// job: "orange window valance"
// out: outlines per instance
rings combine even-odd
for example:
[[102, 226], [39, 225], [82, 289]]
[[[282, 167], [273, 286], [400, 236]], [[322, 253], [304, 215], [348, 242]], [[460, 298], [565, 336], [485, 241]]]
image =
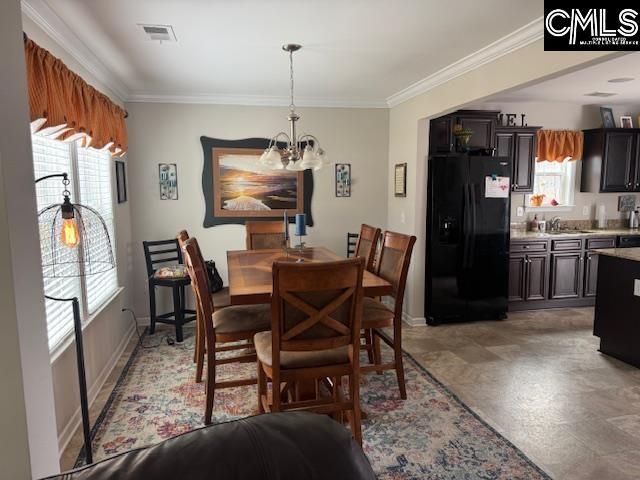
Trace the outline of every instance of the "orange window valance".
[[71, 139], [79, 139], [95, 148], [106, 148], [116, 155], [120, 155], [127, 151], [127, 133], [125, 121], [126, 111], [113, 102], [106, 96], [88, 84], [78, 75], [73, 72], [61, 61], [29, 39], [25, 38], [25, 48], [30, 115], [32, 125], [37, 129], [51, 127], [50, 131], [58, 138]]
[[542, 129], [537, 131], [537, 162], [548, 161], [562, 162], [566, 160], [577, 160], [581, 159], [583, 150], [583, 134], [581, 131], [559, 130], [546, 130]]

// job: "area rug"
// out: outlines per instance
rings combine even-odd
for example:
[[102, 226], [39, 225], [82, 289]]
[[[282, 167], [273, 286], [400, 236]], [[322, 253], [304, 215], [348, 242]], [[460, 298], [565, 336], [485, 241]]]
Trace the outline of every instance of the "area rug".
[[[363, 447], [378, 477], [385, 480], [406, 479], [485, 479], [550, 479], [547, 475], [512, 444], [488, 425], [410, 356], [405, 353], [405, 365], [408, 400], [400, 400], [394, 371], [363, 376], [361, 387], [362, 408], [367, 412], [367, 419], [363, 421]], [[204, 385], [195, 383], [195, 365], [193, 361], [193, 330], [186, 329], [184, 344], [171, 346], [163, 342], [156, 348], [136, 347], [93, 430], [93, 449], [95, 461], [132, 449], [150, 445], [203, 425], [205, 392]], [[213, 418], [214, 424], [256, 414], [257, 408], [256, 387], [239, 387], [216, 391]], [[255, 364], [230, 365], [220, 367], [218, 378], [245, 376], [255, 372]], [[158, 333], [144, 342], [151, 343], [163, 334]], [[76, 465], [83, 465], [83, 451]]]

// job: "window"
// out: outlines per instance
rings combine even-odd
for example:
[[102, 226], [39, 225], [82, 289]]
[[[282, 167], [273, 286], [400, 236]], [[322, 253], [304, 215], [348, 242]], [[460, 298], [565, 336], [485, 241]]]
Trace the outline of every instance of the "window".
[[[111, 239], [112, 247], [115, 247], [114, 216], [112, 194], [111, 153], [88, 148], [79, 148], [76, 143], [67, 143], [33, 134], [32, 141], [35, 178], [50, 174], [68, 172], [70, 181], [71, 201], [84, 204], [97, 210], [104, 219]], [[82, 312], [85, 321], [103, 305], [118, 289], [116, 268], [103, 273], [84, 277], [54, 278], [43, 278], [45, 295], [62, 298], [79, 297]], [[58, 302], [46, 300], [45, 304], [49, 346], [51, 352], [65, 340], [73, 330], [72, 308], [70, 302]], [[51, 204], [62, 202], [62, 185], [60, 179], [52, 179], [38, 183], [36, 189], [38, 210]]]
[[[534, 191], [534, 195], [544, 195], [542, 202], [542, 206], [552, 208], [556, 206], [560, 207], [565, 206], [572, 206], [574, 202], [575, 178], [576, 162], [566, 160], [563, 162], [554, 162], [544, 161], [535, 163]], [[553, 204], [554, 199], [557, 205]]]

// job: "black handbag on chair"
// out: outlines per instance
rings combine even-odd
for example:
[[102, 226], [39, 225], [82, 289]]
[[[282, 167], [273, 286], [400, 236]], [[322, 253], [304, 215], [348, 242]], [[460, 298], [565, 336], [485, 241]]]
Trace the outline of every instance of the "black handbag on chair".
[[216, 268], [215, 261], [209, 260], [205, 262], [210, 282], [210, 287], [211, 293], [215, 293], [223, 289], [223, 281], [219, 273]]

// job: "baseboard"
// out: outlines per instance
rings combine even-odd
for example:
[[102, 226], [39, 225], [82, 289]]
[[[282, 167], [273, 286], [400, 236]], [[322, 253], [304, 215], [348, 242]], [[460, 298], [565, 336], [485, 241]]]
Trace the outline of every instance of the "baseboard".
[[[415, 327], [416, 326], [426, 326], [426, 317], [414, 317], [410, 316], [407, 312], [403, 312], [402, 316], [403, 322], [409, 326]], [[393, 309], [394, 305], [393, 299], [390, 297], [384, 297], [381, 302], [386, 305], [388, 308]]]
[[[135, 325], [132, 323], [115, 350], [113, 354], [103, 368], [93, 384], [88, 390], [88, 394], [89, 406], [91, 406], [114, 368], [118, 360], [121, 356], [126, 348], [135, 331]], [[81, 424], [81, 413], [79, 405], [72, 417], [62, 430], [58, 436], [59, 452], [61, 456], [68, 445], [74, 433]]]
[[426, 318], [424, 317], [413, 317], [409, 315], [405, 312], [403, 312], [403, 322], [408, 325], [413, 327], [420, 326], [426, 326]]

